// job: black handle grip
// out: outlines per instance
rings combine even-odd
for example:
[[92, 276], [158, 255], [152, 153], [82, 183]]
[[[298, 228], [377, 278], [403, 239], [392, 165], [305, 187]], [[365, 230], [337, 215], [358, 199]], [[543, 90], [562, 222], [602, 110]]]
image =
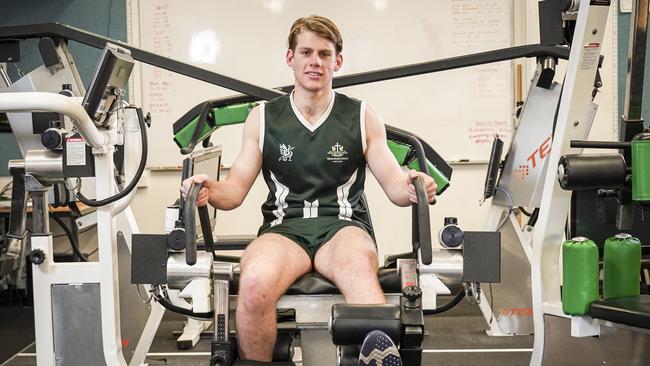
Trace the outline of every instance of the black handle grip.
[[197, 260], [197, 249], [195, 225], [196, 221], [195, 213], [196, 201], [199, 192], [202, 187], [202, 183], [194, 183], [190, 188], [185, 201], [183, 215], [185, 227], [186, 245], [186, 263], [189, 265], [194, 265]]
[[421, 177], [418, 177], [414, 182], [418, 203], [416, 204], [418, 221], [418, 241], [420, 245], [421, 257], [422, 263], [426, 265], [431, 264], [432, 260], [432, 250], [431, 237], [430, 220], [428, 196]]

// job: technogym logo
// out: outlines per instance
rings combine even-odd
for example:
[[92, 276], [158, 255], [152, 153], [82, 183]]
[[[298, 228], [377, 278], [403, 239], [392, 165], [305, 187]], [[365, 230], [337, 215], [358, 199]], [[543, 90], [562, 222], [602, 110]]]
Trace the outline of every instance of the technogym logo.
[[328, 151], [328, 155], [327, 160], [335, 162], [342, 162], [349, 159], [346, 155], [349, 153], [343, 149], [345, 148], [337, 142], [336, 144], [332, 146], [330, 151]]
[[279, 144], [280, 154], [279, 161], [292, 161], [293, 150], [296, 148], [288, 144], [287, 145], [283, 144]]

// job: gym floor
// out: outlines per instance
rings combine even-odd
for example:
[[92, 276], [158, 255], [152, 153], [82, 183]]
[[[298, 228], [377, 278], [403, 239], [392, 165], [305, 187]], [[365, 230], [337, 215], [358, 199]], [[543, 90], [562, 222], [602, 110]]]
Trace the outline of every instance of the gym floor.
[[[462, 301], [459, 305], [445, 313], [425, 318], [427, 332], [424, 341], [423, 365], [439, 365], [454, 366], [479, 364], [484, 366], [501, 365], [528, 365], [532, 353], [533, 336], [497, 337], [489, 337], [485, 333], [486, 324], [477, 306]], [[29, 366], [36, 365], [34, 337], [33, 308], [21, 306], [2, 306], [0, 310], [0, 366]], [[181, 366], [186, 365], [208, 364], [210, 347], [209, 338], [202, 339], [194, 349], [186, 351], [177, 350], [175, 339], [171, 333], [182, 329], [182, 319], [175, 316], [168, 316], [161, 325], [146, 361], [152, 366], [159, 365]], [[441, 298], [439, 302], [444, 303], [449, 299]]]

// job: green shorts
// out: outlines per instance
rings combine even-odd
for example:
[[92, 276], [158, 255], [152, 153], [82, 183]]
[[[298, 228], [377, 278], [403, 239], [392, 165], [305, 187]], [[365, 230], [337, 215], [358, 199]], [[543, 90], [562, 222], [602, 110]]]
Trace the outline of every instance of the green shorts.
[[348, 226], [355, 226], [367, 231], [374, 241], [374, 236], [371, 229], [359, 222], [342, 220], [335, 217], [317, 217], [315, 218], [299, 218], [289, 219], [277, 225], [268, 227], [264, 226], [258, 231], [258, 236], [268, 233], [275, 233], [286, 237], [296, 243], [305, 250], [313, 262], [316, 254], [322, 245], [326, 243], [340, 230]]

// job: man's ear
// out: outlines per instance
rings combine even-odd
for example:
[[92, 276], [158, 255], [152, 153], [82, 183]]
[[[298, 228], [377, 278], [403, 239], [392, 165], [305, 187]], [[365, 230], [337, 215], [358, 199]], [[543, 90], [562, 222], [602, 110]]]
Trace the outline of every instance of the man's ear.
[[289, 48], [286, 53], [286, 57], [285, 57], [287, 65], [292, 68], [294, 67], [294, 55], [293, 50]]
[[342, 53], [338, 53], [336, 56], [336, 60], [334, 70], [335, 72], [340, 70], [342, 66], [343, 62], [343, 58]]

